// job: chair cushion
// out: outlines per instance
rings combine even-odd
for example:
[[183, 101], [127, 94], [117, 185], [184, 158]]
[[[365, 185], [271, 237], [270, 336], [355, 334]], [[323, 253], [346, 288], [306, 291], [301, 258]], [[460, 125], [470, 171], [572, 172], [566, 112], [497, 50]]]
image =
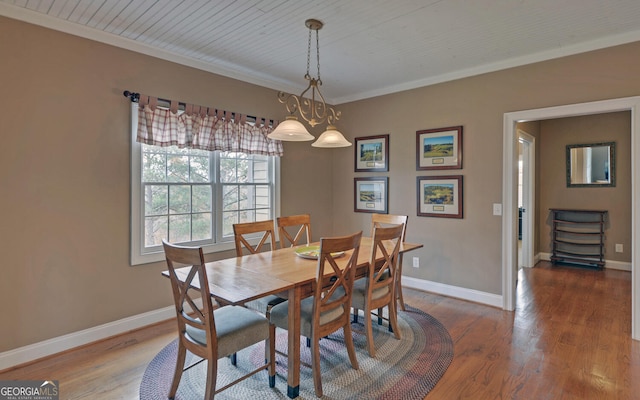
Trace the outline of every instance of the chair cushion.
[[[222, 358], [254, 344], [269, 337], [269, 323], [265, 317], [251, 310], [238, 306], [226, 306], [214, 310], [214, 315], [218, 341], [218, 358]], [[195, 341], [206, 346], [206, 334], [204, 330], [198, 329], [187, 325], [186, 330], [187, 335]]]
[[[301, 318], [300, 327], [302, 336], [312, 337], [312, 324], [314, 296], [303, 299], [301, 302]], [[271, 323], [283, 329], [288, 329], [288, 316], [289, 300], [274, 306], [271, 311], [270, 318]], [[320, 315], [320, 325], [325, 324], [338, 318], [344, 314], [344, 310], [339, 307], [335, 309]], [[333, 294], [332, 298], [344, 296], [344, 289], [340, 286]]]
[[287, 300], [274, 295], [270, 295], [245, 303], [246, 307], [252, 310], [258, 311], [263, 314], [269, 309], [274, 306]]
[[[367, 294], [367, 290], [366, 286], [368, 282], [368, 278], [362, 278], [355, 281], [354, 283], [352, 299], [352, 307], [359, 309], [365, 309], [365, 303]], [[388, 285], [380, 288], [373, 291], [372, 295], [372, 299], [377, 299], [382, 297], [389, 292]]]

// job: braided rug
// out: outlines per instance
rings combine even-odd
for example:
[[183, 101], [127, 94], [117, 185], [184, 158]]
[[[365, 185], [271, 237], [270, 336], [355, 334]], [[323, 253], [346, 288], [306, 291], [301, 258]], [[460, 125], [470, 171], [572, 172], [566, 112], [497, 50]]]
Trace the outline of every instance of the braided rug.
[[[386, 320], [381, 327], [374, 318], [373, 324], [376, 358], [369, 357], [366, 347], [362, 311], [358, 323], [352, 323], [353, 336], [360, 370], [351, 369], [341, 330], [321, 340], [321, 369], [324, 399], [423, 399], [442, 377], [453, 359], [453, 343], [448, 332], [438, 320], [426, 313], [408, 306], [406, 312], [398, 310], [398, 322], [402, 339], [398, 341], [387, 329]], [[267, 371], [262, 371], [248, 379], [216, 395], [216, 399], [287, 399], [287, 359], [283, 356], [277, 355], [276, 388], [269, 388]], [[172, 380], [177, 352], [177, 339], [162, 349], [149, 364], [143, 376], [140, 388], [140, 400], [165, 400]], [[264, 362], [264, 344], [260, 343], [238, 353], [236, 367], [232, 366], [228, 358], [219, 359], [217, 388], [230, 382], [241, 374]], [[203, 399], [205, 385], [206, 361], [184, 372], [175, 400]], [[310, 349], [306, 347], [306, 341], [301, 339], [301, 362], [308, 365], [301, 366], [300, 389], [300, 399], [316, 399], [312, 377]], [[278, 329], [276, 344], [278, 350], [286, 352], [287, 344], [287, 333]], [[198, 360], [188, 353], [187, 362]]]

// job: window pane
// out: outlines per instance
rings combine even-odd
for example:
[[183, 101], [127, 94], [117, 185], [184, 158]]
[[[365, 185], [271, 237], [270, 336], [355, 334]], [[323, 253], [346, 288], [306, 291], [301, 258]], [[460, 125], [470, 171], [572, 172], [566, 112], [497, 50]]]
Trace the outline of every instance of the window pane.
[[256, 221], [255, 216], [255, 211], [253, 210], [244, 210], [239, 213], [240, 221], [242, 223], [247, 222], [251, 222]]
[[209, 212], [212, 210], [211, 187], [207, 185], [208, 186], [192, 186], [192, 212]]
[[189, 182], [189, 157], [185, 155], [171, 154], [167, 154], [167, 182]]
[[269, 183], [269, 176], [268, 159], [264, 156], [254, 156], [253, 169], [254, 172], [252, 181], [256, 183]]
[[212, 238], [212, 229], [211, 220], [212, 213], [199, 213], [192, 215], [192, 240], [203, 240]]
[[246, 209], [254, 207], [254, 194], [255, 188], [252, 186], [241, 186], [239, 194], [240, 209]]
[[220, 179], [222, 183], [234, 183], [237, 181], [236, 176], [236, 160], [225, 158], [221, 158], [220, 163]]
[[238, 183], [242, 183], [249, 182], [249, 173], [250, 161], [245, 159], [241, 160], [237, 160], [237, 166], [236, 179]]
[[166, 159], [165, 154], [151, 153], [143, 153], [143, 161], [142, 182], [166, 182]]
[[165, 185], [144, 185], [145, 207], [145, 215], [149, 216], [152, 215], [163, 215], [168, 213], [168, 187]]
[[255, 188], [255, 206], [258, 208], [270, 208], [270, 187], [266, 185], [257, 185]]
[[234, 235], [233, 230], [233, 224], [238, 223], [239, 221], [239, 212], [223, 212], [223, 237], [231, 237]]
[[270, 215], [270, 210], [266, 209], [259, 209], [255, 211], [255, 220], [257, 221], [261, 221], [268, 220], [271, 218]]
[[210, 178], [209, 173], [210, 173], [209, 164], [209, 156], [195, 156], [191, 158], [191, 169], [190, 173], [191, 178], [191, 182], [210, 182]]
[[191, 215], [180, 215], [176, 216], [169, 216], [169, 242], [188, 242], [192, 239], [190, 238], [191, 228]]
[[169, 209], [171, 214], [186, 213], [191, 212], [191, 185], [177, 185], [175, 186], [170, 186]]
[[223, 188], [222, 209], [225, 211], [236, 210], [239, 208], [238, 197], [239, 191], [239, 187], [235, 185], [224, 185]]
[[168, 221], [166, 216], [161, 217], [145, 217], [145, 247], [149, 247], [156, 246], [161, 244], [162, 239], [167, 237], [168, 227]]

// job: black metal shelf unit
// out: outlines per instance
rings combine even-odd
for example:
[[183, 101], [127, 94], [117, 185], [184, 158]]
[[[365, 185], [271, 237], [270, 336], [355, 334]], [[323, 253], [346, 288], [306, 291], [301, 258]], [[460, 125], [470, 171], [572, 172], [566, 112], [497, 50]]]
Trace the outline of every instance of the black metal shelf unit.
[[605, 264], [604, 257], [604, 227], [607, 210], [554, 209], [549, 209], [552, 213], [552, 250], [551, 261], [555, 264], [571, 264], [593, 267], [603, 269]]

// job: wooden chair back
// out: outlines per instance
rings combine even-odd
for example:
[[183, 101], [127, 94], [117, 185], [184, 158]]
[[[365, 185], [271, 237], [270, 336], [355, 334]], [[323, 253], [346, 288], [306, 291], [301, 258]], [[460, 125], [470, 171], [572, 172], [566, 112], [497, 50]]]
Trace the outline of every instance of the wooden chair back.
[[403, 242], [405, 241], [407, 221], [409, 220], [407, 215], [381, 214], [375, 213], [371, 217], [371, 223], [372, 221], [371, 230], [371, 238], [374, 234], [374, 229], [377, 227], [382, 227], [390, 225], [395, 225], [404, 224], [401, 241]]
[[[209, 289], [202, 249], [200, 248], [179, 246], [171, 244], [163, 240], [163, 245], [171, 283], [179, 331], [179, 339], [190, 352], [204, 358], [217, 360], [217, 338], [213, 310], [214, 309]], [[187, 326], [206, 332], [206, 346], [199, 343], [189, 338], [187, 331]], [[176, 269], [186, 266], [191, 267], [186, 278], [182, 281], [176, 276]], [[202, 307], [198, 306], [194, 300], [198, 298], [202, 299]], [[194, 290], [192, 286], [199, 287], [200, 291]]]
[[[362, 232], [359, 232], [349, 236], [326, 238], [321, 239], [317, 266], [316, 283], [314, 289], [314, 300], [313, 315], [314, 333], [317, 339], [325, 336], [346, 325], [350, 326], [350, 314], [352, 293]], [[341, 315], [337, 318], [321, 318], [329, 315]], [[320, 322], [326, 319], [330, 320], [324, 324]], [[339, 256], [343, 252], [347, 252], [346, 256]], [[340, 260], [340, 257], [349, 257], [345, 260]]]
[[[371, 238], [374, 234], [373, 232], [376, 227], [382, 227], [392, 225], [404, 224], [401, 241], [405, 243], [408, 216], [404, 215], [384, 214], [376, 214], [372, 214]], [[402, 278], [403, 254], [400, 254], [398, 263], [396, 281], [396, 297], [402, 310], [405, 311], [406, 309], [403, 297], [401, 280]]]
[[[280, 245], [281, 248], [297, 246], [302, 238], [306, 238], [306, 243], [308, 246], [311, 242], [311, 235], [310, 214], [302, 214], [300, 215], [286, 216], [277, 218], [277, 222]], [[294, 236], [291, 234], [294, 230], [288, 230], [292, 227], [299, 227]]]
[[[267, 220], [245, 223], [238, 223], [233, 225], [235, 245], [236, 253], [237, 257], [242, 257], [245, 249], [250, 254], [255, 254], [261, 252], [263, 245], [269, 241], [272, 250], [276, 250], [276, 244], [274, 230], [274, 220]], [[260, 240], [255, 246], [249, 243], [249, 237], [258, 233], [262, 233]]]
[[[369, 265], [367, 292], [367, 301], [371, 309], [378, 308], [388, 304], [390, 308], [395, 308], [392, 300], [395, 293], [395, 282], [397, 274], [396, 272], [398, 264], [399, 252], [402, 237], [405, 227], [401, 224], [388, 227], [374, 227], [373, 234], [373, 241]], [[387, 250], [390, 243], [392, 246], [392, 251]], [[386, 293], [381, 296], [380, 293]]]

